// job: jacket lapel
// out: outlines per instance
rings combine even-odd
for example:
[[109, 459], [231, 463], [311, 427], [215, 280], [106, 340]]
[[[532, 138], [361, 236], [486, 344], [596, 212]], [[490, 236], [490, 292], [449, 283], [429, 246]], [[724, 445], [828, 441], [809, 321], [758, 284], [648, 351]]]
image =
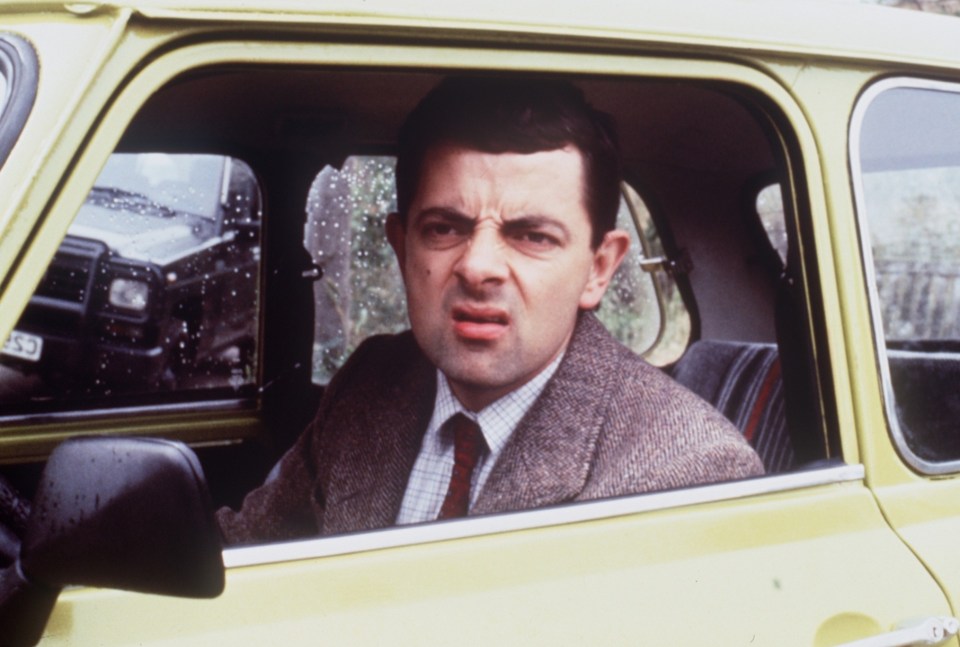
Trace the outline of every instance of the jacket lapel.
[[[416, 348], [400, 357], [373, 357], [365, 376], [371, 378], [351, 396], [354, 401], [337, 409], [349, 412], [350, 419], [342, 421], [344, 432], [338, 439], [333, 467], [327, 482], [323, 530], [327, 534], [379, 528], [394, 524], [433, 407], [436, 385], [435, 370]], [[405, 364], [396, 370], [383, 369], [395, 360]]]
[[473, 509], [474, 514], [501, 512], [544, 506], [574, 500], [583, 489], [588, 477], [597, 442], [603, 424], [611, 386], [616, 376], [619, 359], [623, 350], [591, 313], [580, 316], [573, 336], [560, 366], [540, 397], [520, 423], [503, 451]]

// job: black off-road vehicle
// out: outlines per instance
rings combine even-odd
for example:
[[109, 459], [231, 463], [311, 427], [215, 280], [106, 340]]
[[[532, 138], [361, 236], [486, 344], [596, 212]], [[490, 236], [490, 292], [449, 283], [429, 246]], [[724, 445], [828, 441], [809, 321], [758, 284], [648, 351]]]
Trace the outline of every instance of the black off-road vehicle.
[[198, 368], [217, 359], [229, 364], [229, 380], [242, 383], [251, 370], [255, 339], [259, 253], [259, 195], [255, 177], [246, 163], [218, 155], [119, 154], [109, 159], [0, 355], [3, 362], [26, 374], [39, 374], [46, 385], [92, 393], [172, 388], [181, 381], [207, 379]]

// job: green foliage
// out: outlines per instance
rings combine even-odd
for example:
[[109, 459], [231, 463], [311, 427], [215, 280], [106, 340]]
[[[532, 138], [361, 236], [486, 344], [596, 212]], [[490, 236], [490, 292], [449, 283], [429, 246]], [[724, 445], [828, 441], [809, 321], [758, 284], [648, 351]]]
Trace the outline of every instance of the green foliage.
[[[631, 234], [631, 246], [627, 256], [615, 275], [598, 311], [598, 316], [615, 337], [635, 352], [643, 355], [654, 364], [663, 365], [674, 361], [681, 355], [689, 340], [690, 325], [689, 317], [673, 278], [663, 268], [648, 272], [640, 266], [643, 258], [665, 256], [657, 231], [642, 200], [630, 190], [621, 204], [617, 226]], [[637, 213], [637, 219], [643, 230], [643, 238], [639, 236], [631, 214], [629, 202]]]
[[396, 210], [395, 185], [395, 160], [391, 157], [353, 157], [348, 160], [342, 172], [350, 177], [351, 199], [351, 281], [353, 290], [348, 353], [352, 351], [359, 342], [373, 334], [400, 331], [408, 326], [406, 302], [402, 282], [393, 251], [386, 242], [384, 231], [387, 214]]
[[313, 365], [314, 381], [326, 383], [361, 341], [370, 335], [397, 332], [407, 327], [406, 302], [402, 283], [393, 253], [384, 236], [386, 216], [395, 209], [394, 159], [390, 157], [350, 157], [338, 171], [328, 169], [320, 175], [312, 190], [308, 208], [307, 247], [324, 269], [324, 277], [317, 288], [317, 328]]
[[864, 192], [871, 237], [875, 274], [885, 334], [888, 340], [945, 339], [960, 339], [960, 324], [954, 314], [960, 304], [960, 221], [960, 167], [932, 167], [878, 172], [863, 174]]

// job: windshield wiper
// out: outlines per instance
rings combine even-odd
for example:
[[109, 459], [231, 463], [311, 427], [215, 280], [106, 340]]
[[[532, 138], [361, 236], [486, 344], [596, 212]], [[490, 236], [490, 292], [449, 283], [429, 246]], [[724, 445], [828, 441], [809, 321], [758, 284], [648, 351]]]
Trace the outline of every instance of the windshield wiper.
[[178, 213], [169, 207], [157, 202], [144, 194], [116, 187], [94, 186], [86, 200], [102, 207], [121, 209], [128, 208], [149, 208], [164, 217], [172, 217]]

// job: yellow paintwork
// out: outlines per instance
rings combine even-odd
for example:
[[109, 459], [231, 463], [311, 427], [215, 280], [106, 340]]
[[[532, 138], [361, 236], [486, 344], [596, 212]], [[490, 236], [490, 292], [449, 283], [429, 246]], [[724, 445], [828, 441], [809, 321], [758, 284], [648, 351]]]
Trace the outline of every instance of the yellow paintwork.
[[[853, 483], [698, 508], [682, 508], [558, 527], [230, 571], [225, 594], [215, 601], [197, 602], [82, 589], [63, 594], [43, 644], [243, 645], [332, 643], [337, 644], [451, 644], [455, 635], [466, 644], [487, 644], [828, 645], [882, 631], [881, 619], [920, 616], [941, 604], [936, 586], [907, 586], [923, 573], [887, 529], [865, 490]], [[884, 593], [891, 575], [911, 593], [895, 600]], [[835, 559], [840, 553], [848, 556], [841, 565]]]
[[[191, 601], [90, 589], [65, 591], [53, 614], [43, 645], [369, 644], [522, 644], [831, 645], [879, 633], [908, 618], [960, 612], [960, 554], [951, 541], [960, 534], [960, 482], [954, 477], [924, 478], [903, 465], [887, 433], [849, 175], [848, 122], [858, 96], [872, 80], [898, 73], [960, 80], [960, 21], [845, 2], [605, 2], [495, 3], [269, 0], [30, 3], [0, 0], [0, 30], [20, 33], [35, 45], [42, 65], [36, 107], [0, 175], [0, 338], [6, 338], [47, 264], [100, 168], [143, 100], [179, 72], [201, 64], [244, 61], [369, 66], [479, 68], [603, 73], [729, 80], [754, 87], [779, 106], [798, 141], [806, 184], [791, 189], [807, 196], [817, 266], [802, 269], [818, 282], [827, 338], [817, 357], [829, 359], [844, 461], [865, 466], [865, 479], [534, 529], [230, 570], [226, 594], [214, 601]], [[64, 434], [97, 432], [96, 422], [80, 422], [57, 433], [14, 427], [0, 429], [0, 461], [36, 453]], [[114, 430], [179, 432], [198, 425], [188, 415], [155, 421], [152, 430], [136, 419], [111, 423]], [[221, 430], [257, 432], [257, 420], [240, 415], [203, 426], [199, 440], [217, 440]]]

